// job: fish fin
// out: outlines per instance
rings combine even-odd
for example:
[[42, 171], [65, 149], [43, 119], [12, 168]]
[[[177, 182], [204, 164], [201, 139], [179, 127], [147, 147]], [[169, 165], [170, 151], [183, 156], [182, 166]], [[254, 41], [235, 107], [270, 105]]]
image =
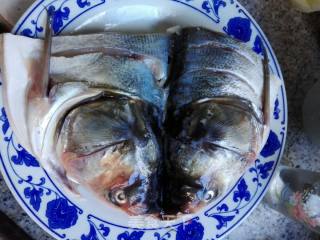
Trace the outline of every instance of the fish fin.
[[263, 105], [264, 125], [264, 129], [262, 142], [262, 146], [264, 146], [267, 141], [268, 137], [269, 137], [271, 120], [271, 114], [273, 111], [274, 104], [276, 100], [277, 96], [278, 93], [281, 86], [281, 79], [273, 73], [270, 70], [268, 53], [267, 52], [265, 48], [264, 51], [264, 58], [263, 62], [264, 72], [264, 79], [263, 100]]
[[271, 80], [270, 82], [271, 75], [270, 77], [269, 58], [266, 49], [264, 49], [263, 69], [264, 75], [263, 95], [263, 118], [264, 126], [270, 126], [270, 84]]
[[[5, 112], [10, 124], [10, 126], [14, 133], [18, 141], [25, 149], [34, 154], [31, 145], [28, 132], [27, 109], [26, 99], [32, 77], [32, 70], [35, 70], [39, 67], [35, 67], [39, 61], [42, 49], [42, 41], [37, 39], [33, 39], [22, 36], [13, 35], [8, 33], [2, 35], [2, 42], [0, 48], [1, 59], [0, 63], [3, 88], [3, 101]], [[19, 69], [19, 72], [14, 70]]]
[[53, 18], [53, 14], [51, 14], [47, 9], [47, 18], [45, 34], [44, 45], [44, 49], [43, 60], [44, 66], [42, 74], [43, 82], [43, 93], [42, 91], [43, 96], [47, 96], [48, 94], [48, 88], [50, 80], [50, 61], [52, 45], [53, 30], [52, 26]]
[[41, 71], [34, 77], [29, 90], [28, 95], [28, 99], [31, 99], [47, 97], [48, 93], [48, 89], [50, 76], [50, 62], [51, 52], [52, 40], [53, 32], [51, 22], [52, 24], [52, 13], [51, 15], [47, 9], [47, 15], [45, 31], [45, 35], [42, 55], [39, 62], [42, 66], [39, 68], [37, 68]]
[[[262, 94], [263, 100], [263, 106], [262, 104], [263, 110], [263, 129], [261, 143], [260, 148], [262, 148], [265, 144], [267, 140], [270, 130], [270, 114], [271, 110], [270, 108], [271, 104], [270, 103], [271, 99], [270, 94], [270, 81], [271, 76], [270, 75], [269, 58], [267, 50], [264, 47], [263, 52], [264, 57], [263, 60], [263, 72], [264, 76], [263, 91], [263, 96]], [[261, 149], [258, 150], [261, 151]]]
[[[32, 150], [35, 154], [38, 158], [40, 153], [35, 143], [35, 139], [39, 140], [38, 131], [34, 131], [34, 129], [38, 128], [39, 122], [38, 116], [43, 115], [48, 107], [48, 103], [47, 99], [49, 90], [50, 68], [51, 49], [53, 32], [51, 24], [53, 15], [47, 10], [47, 14], [45, 30], [45, 36], [40, 53], [41, 55], [36, 60], [31, 62], [29, 68], [29, 80], [30, 80], [26, 95], [28, 104], [26, 114], [27, 112], [28, 135], [30, 138]], [[37, 132], [36, 137], [33, 136], [32, 132]]]

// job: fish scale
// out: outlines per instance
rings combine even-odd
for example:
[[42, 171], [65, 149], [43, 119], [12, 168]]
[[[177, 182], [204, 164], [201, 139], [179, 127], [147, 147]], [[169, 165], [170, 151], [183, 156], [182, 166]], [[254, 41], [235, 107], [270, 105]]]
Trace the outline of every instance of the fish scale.
[[239, 77], [247, 81], [247, 84], [249, 84], [258, 92], [262, 92], [263, 80], [263, 69], [262, 60], [255, 64], [251, 63], [248, 59], [238, 52], [233, 51], [228, 49], [207, 46], [203, 47], [195, 47], [189, 48], [182, 54], [183, 60], [181, 64], [181, 73], [197, 70], [202, 70], [207, 68], [211, 68], [215, 70], [228, 71], [232, 72], [234, 74], [239, 75]]
[[123, 33], [107, 32], [100, 34], [93, 34], [73, 36], [65, 36], [53, 37], [52, 50], [52, 54], [55, 55], [61, 52], [72, 50], [77, 50], [81, 51], [82, 49], [91, 48], [96, 48], [103, 47], [110, 48], [123, 49], [128, 50], [132, 52], [137, 53], [144, 55], [150, 55], [160, 59], [166, 62], [168, 57], [169, 51], [161, 51], [161, 49], [169, 49], [170, 40], [169, 35], [160, 33], [144, 34], [133, 34]]
[[260, 106], [261, 108], [261, 98], [247, 82], [231, 72], [227, 72], [222, 70], [217, 70], [203, 69], [185, 73], [176, 80], [173, 90], [172, 99], [176, 108], [179, 108], [190, 103], [209, 98], [230, 97], [237, 98], [241, 98], [246, 100], [255, 104], [255, 110], [257, 113]]
[[168, 62], [170, 51], [164, 51], [165, 49], [169, 49], [171, 44], [171, 40], [168, 34], [157, 33], [145, 34], [137, 34], [121, 33], [108, 32], [100, 34], [91, 34], [76, 36], [61, 36], [53, 38], [52, 49], [52, 55], [67, 55], [71, 52], [77, 52], [79, 53], [104, 48], [110, 51], [112, 49], [124, 52], [132, 53], [151, 57], [157, 60], [158, 70], [156, 70], [158, 80], [162, 82], [166, 81], [168, 73]]
[[70, 57], [51, 57], [51, 71], [50, 75], [52, 80], [51, 85], [69, 82], [83, 82], [87, 84], [91, 87], [96, 87], [112, 90], [119, 91], [125, 94], [138, 97], [162, 109], [165, 103], [166, 92], [157, 85], [150, 69], [144, 62], [127, 56], [109, 56], [103, 53], [93, 53]]
[[249, 60], [254, 64], [258, 63], [262, 58], [253, 51], [248, 51], [248, 46], [244, 43], [236, 39], [230, 37], [226, 37], [226, 35], [222, 33], [212, 31], [202, 28], [186, 28], [182, 30], [181, 36], [182, 40], [181, 40], [183, 48], [206, 46], [214, 45], [222, 47], [231, 49], [234, 51], [240, 52]]

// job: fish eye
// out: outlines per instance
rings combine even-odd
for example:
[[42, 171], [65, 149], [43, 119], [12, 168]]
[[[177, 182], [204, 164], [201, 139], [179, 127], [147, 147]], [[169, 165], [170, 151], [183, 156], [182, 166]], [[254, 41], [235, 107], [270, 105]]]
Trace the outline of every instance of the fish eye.
[[115, 204], [119, 205], [123, 205], [127, 203], [127, 198], [126, 194], [124, 190], [117, 190], [113, 192], [109, 195], [111, 199]]
[[207, 202], [211, 201], [213, 199], [217, 196], [217, 193], [215, 191], [211, 190], [210, 190], [206, 192], [204, 196], [204, 201]]
[[125, 204], [127, 201], [127, 197], [124, 191], [123, 190], [119, 190], [115, 192], [115, 199], [117, 203], [121, 204]]

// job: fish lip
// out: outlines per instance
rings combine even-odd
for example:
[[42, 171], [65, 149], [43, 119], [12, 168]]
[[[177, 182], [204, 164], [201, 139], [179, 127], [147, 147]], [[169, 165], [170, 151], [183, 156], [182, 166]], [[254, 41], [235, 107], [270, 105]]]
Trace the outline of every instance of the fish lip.
[[[157, 203], [159, 196], [149, 189], [151, 189], [149, 185], [149, 180], [145, 179], [138, 178], [131, 184], [127, 185], [127, 184], [120, 186], [115, 187], [108, 192], [108, 198], [110, 202], [119, 208], [123, 211], [130, 215], [135, 215], [133, 216], [149, 214], [154, 215], [160, 215], [160, 208]], [[117, 202], [115, 198], [115, 192], [122, 191], [126, 194], [127, 198], [126, 202], [122, 204]]]
[[[208, 185], [200, 182], [201, 181], [196, 181], [192, 183], [194, 184], [184, 185], [170, 190], [170, 194], [168, 194], [168, 197], [164, 211], [166, 214], [170, 212], [170, 215], [174, 214], [178, 215], [179, 214], [192, 214], [197, 212], [204, 207], [218, 199], [219, 195], [219, 191], [216, 187], [211, 190], [206, 186]], [[211, 198], [207, 200], [205, 199], [208, 193], [210, 194]]]
[[160, 209], [153, 208], [151, 204], [151, 206], [144, 202], [140, 202], [131, 205], [129, 200], [127, 203], [127, 204], [121, 205], [123, 206], [118, 206], [121, 210], [125, 212], [129, 215], [131, 216], [148, 215], [152, 215], [157, 216], [155, 215], [160, 215]]
[[184, 214], [192, 214], [197, 212], [208, 204], [204, 202], [199, 200], [195, 205], [194, 202], [189, 202], [181, 206], [181, 212]]
[[200, 190], [197, 186], [193, 186], [185, 185], [180, 187], [178, 186], [171, 189], [168, 189], [166, 196], [164, 196], [164, 200], [162, 206], [164, 214], [162, 215], [176, 215], [180, 213], [184, 213], [188, 212], [186, 207], [184, 206], [188, 206], [191, 204], [198, 204], [196, 203], [201, 201], [200, 200], [197, 196], [197, 192]]
[[[181, 203], [179, 208], [182, 213], [185, 214], [190, 214], [195, 213], [201, 209], [205, 206], [210, 203], [210, 201], [208, 202], [204, 201], [199, 195], [199, 192], [191, 193], [191, 197], [189, 192], [188, 200], [187, 200]], [[203, 194], [204, 190], [200, 192]]]

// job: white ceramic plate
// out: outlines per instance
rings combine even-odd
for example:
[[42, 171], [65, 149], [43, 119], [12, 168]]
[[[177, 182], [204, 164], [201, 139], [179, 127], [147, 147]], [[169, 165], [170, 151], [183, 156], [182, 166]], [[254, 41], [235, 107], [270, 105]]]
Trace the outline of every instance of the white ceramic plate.
[[[284, 85], [282, 84], [274, 108], [270, 137], [259, 158], [233, 188], [229, 191], [216, 202], [194, 215], [170, 222], [162, 222], [152, 219], [146, 219], [142, 217], [129, 217], [125, 214], [113, 208], [103, 207], [92, 199], [85, 200], [68, 195], [56, 181], [50, 178], [43, 169], [39, 166], [38, 161], [25, 151], [16, 140], [9, 125], [1, 99], [0, 125], [1, 129], [0, 146], [1, 151], [0, 168], [7, 183], [17, 200], [34, 221], [54, 237], [58, 239], [98, 240], [210, 240], [222, 238], [239, 225], [250, 213], [262, 199], [281, 156], [285, 142], [287, 121], [287, 105]], [[14, 33], [34, 37], [42, 37], [46, 13], [45, 8], [56, 11], [53, 28], [56, 34], [100, 31], [110, 29], [137, 31], [147, 31], [164, 28], [175, 25], [187, 25], [202, 26], [226, 33], [247, 43], [258, 54], [262, 54], [263, 44], [269, 53], [271, 69], [282, 79], [281, 71], [274, 54], [268, 41], [257, 24], [241, 5], [232, 0], [81, 0], [38, 0], [24, 15], [14, 29]]]

